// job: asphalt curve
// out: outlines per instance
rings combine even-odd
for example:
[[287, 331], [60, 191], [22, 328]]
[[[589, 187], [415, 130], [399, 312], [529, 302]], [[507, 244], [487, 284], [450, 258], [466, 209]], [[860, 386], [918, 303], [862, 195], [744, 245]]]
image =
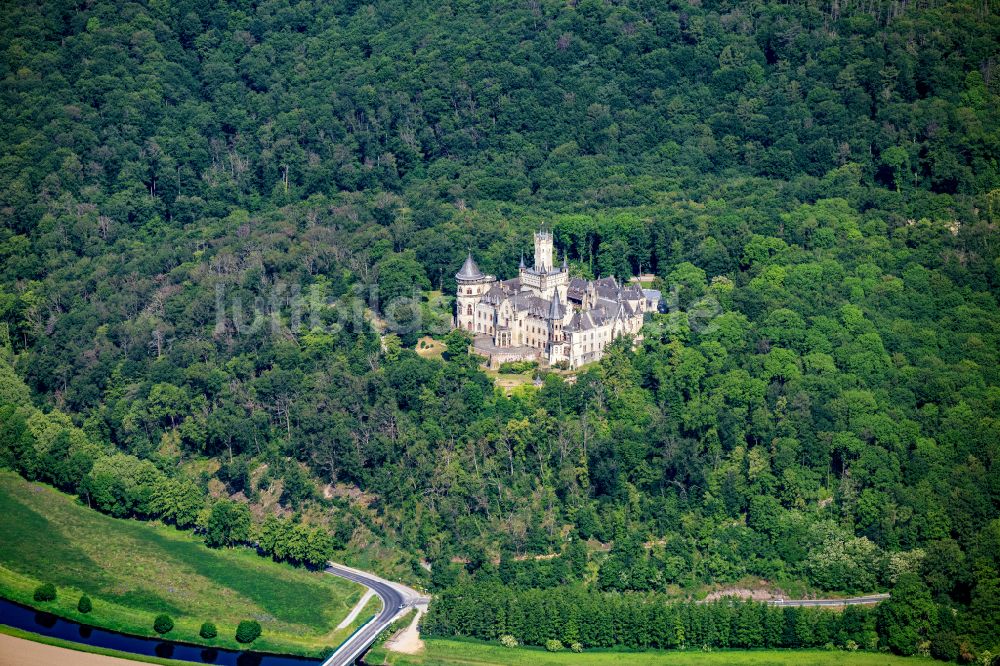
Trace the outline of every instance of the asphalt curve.
[[383, 607], [374, 620], [367, 623], [347, 640], [324, 662], [323, 666], [347, 666], [354, 663], [365, 652], [381, 631], [388, 627], [404, 608], [415, 605], [425, 604], [427, 600], [414, 590], [358, 570], [330, 563], [325, 572], [365, 585], [372, 590], [382, 601]]

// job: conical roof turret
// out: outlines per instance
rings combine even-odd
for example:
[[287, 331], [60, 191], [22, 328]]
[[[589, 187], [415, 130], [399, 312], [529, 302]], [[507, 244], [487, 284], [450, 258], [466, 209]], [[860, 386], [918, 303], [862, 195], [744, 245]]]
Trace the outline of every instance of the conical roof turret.
[[565, 310], [561, 303], [558, 290], [556, 290], [550, 305], [549, 314], [549, 320], [560, 320], [564, 318]]
[[484, 277], [472, 256], [470, 251], [461, 269], [455, 276], [457, 280], [473, 280], [480, 279]]

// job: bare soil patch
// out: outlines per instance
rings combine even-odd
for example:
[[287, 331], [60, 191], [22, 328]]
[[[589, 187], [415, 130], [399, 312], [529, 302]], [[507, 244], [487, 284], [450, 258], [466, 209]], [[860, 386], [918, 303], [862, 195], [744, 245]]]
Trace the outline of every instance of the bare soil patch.
[[0, 633], [0, 666], [51, 666], [55, 664], [72, 664], [76, 666], [148, 666], [146, 662], [137, 661], [77, 651], [48, 645]]

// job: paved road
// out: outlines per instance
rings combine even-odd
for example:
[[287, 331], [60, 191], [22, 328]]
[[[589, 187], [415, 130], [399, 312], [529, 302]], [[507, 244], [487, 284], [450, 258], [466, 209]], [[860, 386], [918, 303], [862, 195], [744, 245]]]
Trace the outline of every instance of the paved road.
[[[400, 614], [409, 606], [427, 606], [429, 598], [406, 586], [386, 580], [372, 574], [330, 562], [326, 572], [364, 585], [372, 590], [383, 602], [383, 608], [374, 618], [356, 632], [347, 640], [324, 662], [322, 666], [349, 666], [365, 653], [377, 636]], [[875, 604], [889, 598], [888, 593], [841, 599], [780, 599], [770, 600], [766, 603], [778, 606], [840, 606], [870, 604]]]
[[357, 631], [346, 641], [324, 662], [323, 666], [347, 666], [354, 663], [364, 653], [379, 634], [407, 607], [427, 604], [429, 600], [416, 591], [403, 585], [385, 580], [375, 575], [331, 562], [325, 571], [329, 573], [364, 585], [371, 589], [383, 602], [383, 607], [376, 617]]
[[889, 598], [890, 594], [878, 594], [873, 595], [841, 599], [815, 599], [785, 600], [781, 599], [775, 600], [770, 600], [766, 603], [779, 606], [795, 606], [799, 607], [810, 606], [839, 606], [876, 604]]

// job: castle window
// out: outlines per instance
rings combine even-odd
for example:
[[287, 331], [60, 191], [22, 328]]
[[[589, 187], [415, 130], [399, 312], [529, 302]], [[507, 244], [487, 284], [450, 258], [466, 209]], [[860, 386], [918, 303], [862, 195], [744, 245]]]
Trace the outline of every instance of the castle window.
[[470, 315], [473, 313], [472, 310], [472, 306], [471, 304], [467, 306], [467, 314]]
[[472, 288], [470, 287], [468, 288], [467, 289], [467, 294], [471, 295], [473, 292]]

